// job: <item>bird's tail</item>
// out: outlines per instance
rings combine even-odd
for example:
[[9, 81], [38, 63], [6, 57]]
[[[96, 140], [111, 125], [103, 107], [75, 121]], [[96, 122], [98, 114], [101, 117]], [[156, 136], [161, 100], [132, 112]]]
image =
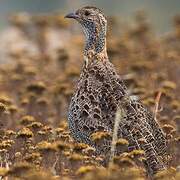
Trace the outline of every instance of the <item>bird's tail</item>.
[[130, 124], [130, 126], [120, 124], [121, 127], [123, 126], [125, 127], [121, 128], [123, 133], [122, 134], [123, 138], [127, 139], [129, 142], [129, 151], [133, 150], [134, 149], [140, 149], [144, 151], [146, 160], [148, 174], [152, 175], [157, 173], [159, 171], [166, 169], [166, 167], [163, 162], [159, 155], [158, 155], [154, 146], [153, 141], [151, 143], [149, 140], [150, 136], [151, 136], [153, 140], [153, 137], [151, 133], [144, 125], [140, 123], [138, 124], [133, 124], [135, 125]]

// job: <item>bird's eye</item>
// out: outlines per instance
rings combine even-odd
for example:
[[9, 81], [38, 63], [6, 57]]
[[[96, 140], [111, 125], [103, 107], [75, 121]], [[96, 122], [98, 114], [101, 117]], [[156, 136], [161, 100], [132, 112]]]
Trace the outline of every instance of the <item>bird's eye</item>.
[[85, 16], [89, 16], [90, 14], [90, 12], [86, 10], [84, 14]]

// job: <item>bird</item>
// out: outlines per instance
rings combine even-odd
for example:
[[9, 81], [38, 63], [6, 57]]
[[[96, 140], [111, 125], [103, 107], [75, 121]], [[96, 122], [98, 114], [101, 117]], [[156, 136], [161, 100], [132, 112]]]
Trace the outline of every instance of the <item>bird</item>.
[[[113, 134], [113, 131], [115, 123], [115, 116], [120, 106], [125, 113], [119, 123], [118, 128], [118, 138], [123, 138], [129, 141], [128, 152], [136, 149], [144, 151], [146, 159], [146, 166], [149, 173], [154, 174], [162, 170], [166, 169], [166, 165], [161, 158], [167, 152], [167, 144], [165, 135], [157, 121], [149, 110], [143, 105], [139, 99], [131, 98], [131, 95], [129, 95], [127, 87], [113, 65], [108, 58], [106, 45], [107, 19], [101, 9], [91, 6], [85, 6], [72, 13], [67, 14], [64, 18], [70, 18], [75, 20], [80, 24], [85, 35], [85, 45], [83, 53], [83, 65], [78, 82], [77, 83], [75, 91], [71, 99], [68, 111], [68, 123], [70, 132], [73, 138], [76, 142], [85, 143], [95, 148], [98, 155], [99, 154], [106, 154], [110, 151], [112, 140], [108, 140], [99, 147], [92, 139], [92, 134], [101, 130], [108, 133]], [[139, 143], [142, 138], [144, 143]]]

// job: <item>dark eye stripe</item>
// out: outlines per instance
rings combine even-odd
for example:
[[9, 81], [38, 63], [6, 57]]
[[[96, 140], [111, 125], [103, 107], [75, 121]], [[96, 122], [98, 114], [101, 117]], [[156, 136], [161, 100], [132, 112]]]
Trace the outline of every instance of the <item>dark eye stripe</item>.
[[84, 14], [85, 16], [89, 16], [90, 15], [90, 11], [86, 10]]

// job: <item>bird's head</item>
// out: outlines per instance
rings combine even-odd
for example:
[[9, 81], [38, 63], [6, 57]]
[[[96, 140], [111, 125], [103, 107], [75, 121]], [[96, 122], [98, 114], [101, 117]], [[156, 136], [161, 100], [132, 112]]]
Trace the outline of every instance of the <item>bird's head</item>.
[[85, 53], [85, 55], [87, 51], [92, 50], [96, 53], [99, 53], [103, 51], [106, 47], [106, 34], [107, 22], [106, 18], [101, 10], [95, 7], [89, 6], [87, 6], [77, 10], [76, 12], [68, 14], [64, 17], [68, 18], [72, 18], [78, 21], [81, 25], [85, 34], [86, 40]]

